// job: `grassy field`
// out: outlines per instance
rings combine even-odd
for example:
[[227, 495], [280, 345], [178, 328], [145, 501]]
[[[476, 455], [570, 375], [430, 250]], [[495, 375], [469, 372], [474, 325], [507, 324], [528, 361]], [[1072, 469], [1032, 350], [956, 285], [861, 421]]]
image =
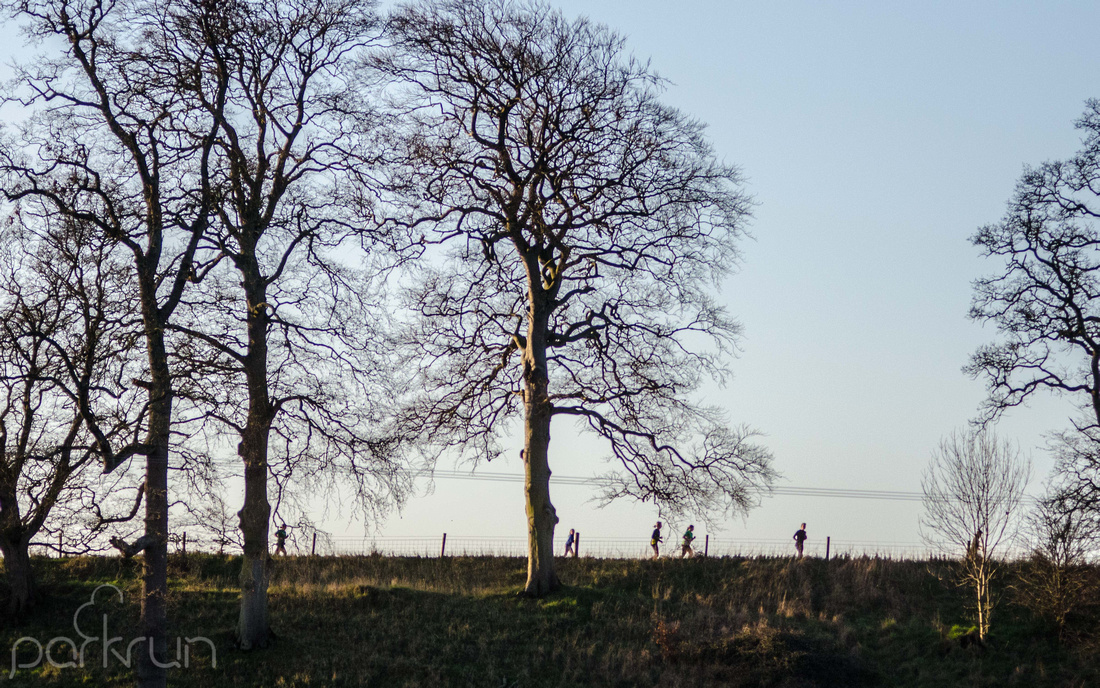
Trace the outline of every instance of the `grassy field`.
[[[958, 639], [968, 631], [965, 593], [942, 581], [950, 563], [858, 559], [796, 561], [785, 558], [638, 561], [572, 558], [559, 563], [565, 590], [541, 601], [516, 597], [525, 577], [525, 559], [489, 557], [441, 559], [365, 557], [279, 559], [271, 593], [271, 617], [278, 637], [270, 649], [244, 654], [233, 649], [231, 639], [237, 608], [237, 559], [195, 554], [172, 562], [170, 652], [179, 638], [209, 637], [215, 645], [217, 666], [212, 668], [208, 646], [192, 641], [189, 667], [170, 670], [169, 685], [185, 687], [290, 686], [781, 686], [1100, 686], [1100, 646], [1085, 633], [1061, 645], [1049, 630], [1004, 595], [987, 646], [978, 648]], [[108, 619], [110, 637], [126, 637], [111, 647], [124, 656], [138, 612], [139, 564], [115, 559], [38, 560], [43, 600], [32, 617], [17, 625], [11, 618], [0, 622], [0, 641], [6, 660], [0, 678], [3, 686], [131, 686], [130, 672], [113, 655], [102, 669], [102, 641], [90, 643], [84, 667], [21, 669], [10, 679], [13, 643], [27, 635], [45, 646], [51, 638], [67, 636], [79, 642], [72, 616], [99, 585], [109, 583], [124, 591], [123, 603], [110, 588], [100, 589], [94, 605], [82, 610], [78, 621], [87, 635], [102, 637], [102, 617]], [[17, 663], [33, 663], [38, 647], [26, 640], [15, 651]], [[50, 655], [59, 663], [69, 659], [70, 646], [57, 640]]]

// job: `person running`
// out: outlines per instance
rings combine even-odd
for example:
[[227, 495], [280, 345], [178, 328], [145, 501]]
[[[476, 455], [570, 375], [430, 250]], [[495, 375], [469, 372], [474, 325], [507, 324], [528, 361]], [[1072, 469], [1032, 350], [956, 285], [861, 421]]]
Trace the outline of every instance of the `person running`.
[[287, 537], [286, 525], [285, 523], [276, 531], [275, 535], [277, 540], [276, 547], [274, 554], [277, 555], [281, 553], [284, 556], [288, 556], [285, 548], [285, 544]]
[[682, 548], [680, 558], [684, 558], [686, 556], [690, 558], [694, 558], [694, 552], [692, 546], [693, 541], [696, 537], [693, 532], [694, 528], [694, 525], [689, 525], [683, 536]]
[[802, 523], [800, 529], [796, 531], [793, 537], [794, 540], [798, 558], [802, 558], [803, 556], [804, 543], [808, 538], [805, 528], [806, 528], [806, 523]]
[[568, 557], [571, 553], [575, 558], [576, 552], [574, 547], [575, 543], [575, 529], [570, 529], [565, 545], [565, 551], [564, 556]]
[[662, 524], [659, 520], [656, 524], [651, 536], [651, 546], [654, 552], [653, 557], [654, 561], [659, 558], [659, 543], [664, 541], [661, 535], [661, 530]]

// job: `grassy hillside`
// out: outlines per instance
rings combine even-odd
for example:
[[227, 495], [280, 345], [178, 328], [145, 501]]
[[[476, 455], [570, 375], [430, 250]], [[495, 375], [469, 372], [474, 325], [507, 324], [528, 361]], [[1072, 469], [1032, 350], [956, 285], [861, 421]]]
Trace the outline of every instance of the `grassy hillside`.
[[[264, 686], [783, 686], [1100, 686], [1100, 648], [1085, 635], [1060, 645], [1046, 627], [1012, 604], [1007, 590], [986, 648], [959, 641], [968, 629], [965, 593], [940, 580], [950, 563], [856, 559], [795, 561], [784, 558], [637, 561], [585, 559], [560, 561], [566, 590], [539, 602], [515, 597], [525, 577], [525, 559], [491, 557], [434, 559], [366, 557], [292, 558], [278, 561], [271, 599], [273, 624], [279, 636], [270, 649], [251, 653], [235, 652], [231, 642], [237, 598], [234, 587], [239, 561], [224, 557], [193, 555], [173, 562], [170, 602], [170, 654], [175, 655], [175, 638], [209, 637], [217, 647], [217, 667], [210, 667], [210, 649], [193, 641], [190, 668], [170, 670], [170, 685], [183, 687]], [[5, 660], [0, 686], [130, 686], [130, 673], [113, 655], [103, 670], [101, 641], [88, 644], [85, 669], [45, 667], [21, 670], [10, 680], [12, 645], [21, 636], [35, 637], [43, 646], [57, 635], [79, 640], [72, 617], [99, 584], [110, 583], [124, 590], [125, 602], [116, 602], [111, 589], [100, 589], [95, 605], [80, 611], [81, 631], [101, 637], [102, 616], [107, 615], [110, 637], [126, 637], [111, 647], [124, 656], [138, 612], [139, 568], [135, 562], [90, 558], [37, 561], [45, 598], [32, 617], [17, 625], [9, 618], [0, 623], [0, 647]], [[33, 662], [38, 648], [26, 640], [18, 647], [17, 662]], [[50, 655], [59, 663], [68, 659], [69, 645], [57, 640]]]

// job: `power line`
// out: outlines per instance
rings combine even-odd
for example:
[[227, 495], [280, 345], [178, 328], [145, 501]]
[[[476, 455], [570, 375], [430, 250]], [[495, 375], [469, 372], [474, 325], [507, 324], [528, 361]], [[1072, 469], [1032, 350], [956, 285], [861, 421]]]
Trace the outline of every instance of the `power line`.
[[[763, 491], [766, 496], [791, 496], [882, 500], [919, 502], [923, 500], [923, 494], [918, 492], [788, 486], [782, 486]], [[419, 472], [417, 477], [432, 477], [440, 479], [450, 479], [522, 483], [526, 478], [520, 474], [480, 471], [475, 473], [458, 471], [437, 470]], [[550, 482], [560, 485], [585, 486], [599, 487], [607, 484], [607, 480], [597, 477], [567, 476], [551, 475]]]

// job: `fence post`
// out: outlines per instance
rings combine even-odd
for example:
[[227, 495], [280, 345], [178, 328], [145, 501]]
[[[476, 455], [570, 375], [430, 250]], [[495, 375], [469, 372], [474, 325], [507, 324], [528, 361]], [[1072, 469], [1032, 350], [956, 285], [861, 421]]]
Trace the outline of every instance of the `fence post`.
[[186, 555], [187, 534], [185, 530], [182, 535], [182, 553], [185, 557]]
[[318, 533], [314, 532], [312, 538], [311, 556], [316, 556], [316, 550], [317, 534]]
[[62, 541], [63, 533], [59, 531], [58, 536], [58, 558], [62, 558], [63, 554], [62, 545]]
[[709, 534], [706, 534], [704, 544], [704, 557], [709, 557]]
[[575, 532], [574, 547], [574, 558], [577, 558], [579, 555], [580, 539], [580, 535], [581, 535], [579, 531]]
[[445, 558], [445, 553], [447, 533], [443, 533], [442, 539], [440, 559]]
[[826, 546], [825, 561], [828, 562], [830, 557], [830, 552], [831, 538], [827, 535], [826, 542]]

